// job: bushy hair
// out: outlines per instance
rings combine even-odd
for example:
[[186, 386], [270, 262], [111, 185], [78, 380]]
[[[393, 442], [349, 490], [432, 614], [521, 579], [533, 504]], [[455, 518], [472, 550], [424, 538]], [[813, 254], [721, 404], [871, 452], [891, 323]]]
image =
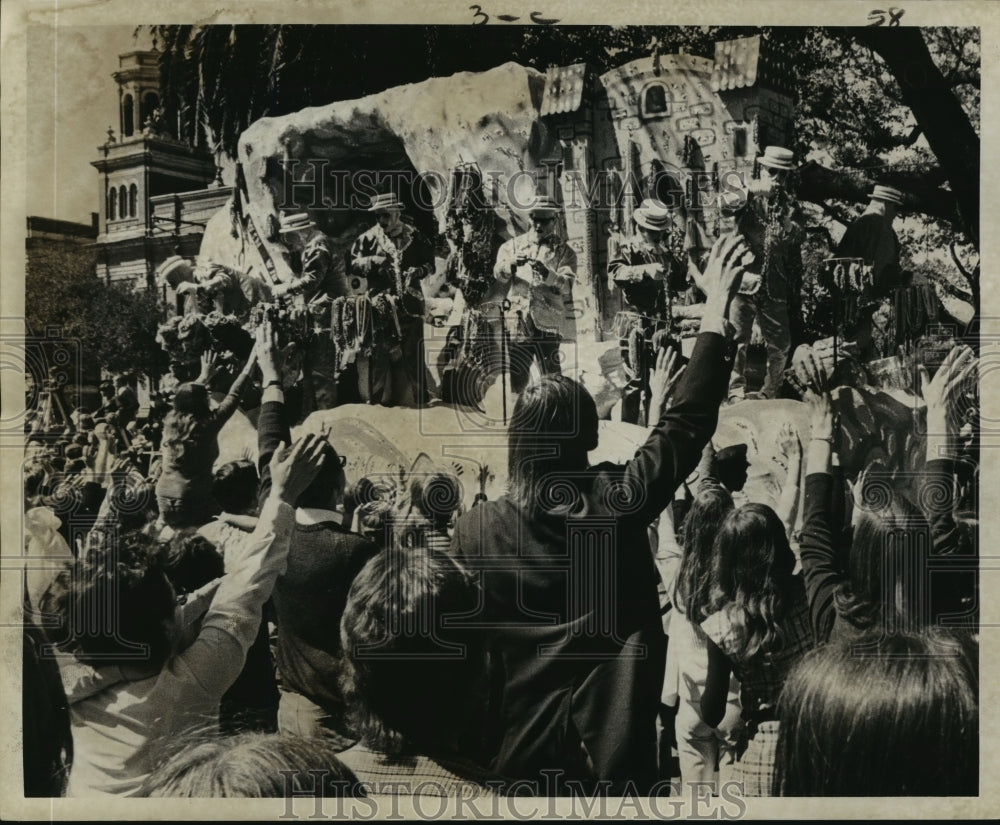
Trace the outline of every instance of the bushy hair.
[[699, 622], [707, 617], [712, 595], [714, 576], [714, 547], [716, 537], [725, 518], [734, 508], [732, 496], [726, 488], [717, 484], [703, 485], [698, 491], [685, 518], [681, 541], [683, 553], [675, 584], [673, 597], [674, 603], [691, 621]]
[[879, 631], [812, 650], [788, 677], [779, 702], [780, 729], [777, 747], [775, 793], [787, 796], [974, 796], [978, 794], [978, 646], [969, 638], [929, 629], [917, 634], [882, 635]]
[[783, 523], [771, 508], [762, 504], [750, 503], [728, 513], [718, 532], [714, 546], [713, 593], [709, 612], [714, 612], [728, 605], [736, 611], [743, 628], [741, 651], [743, 657], [750, 657], [761, 651], [775, 651], [782, 643], [780, 626], [785, 613], [796, 561], [788, 542]]
[[184, 473], [189, 473], [198, 468], [203, 460], [200, 446], [204, 440], [203, 434], [210, 425], [211, 414], [207, 412], [206, 416], [195, 415], [191, 413], [172, 410], [164, 417], [161, 449], [170, 452], [177, 467]]
[[218, 468], [214, 473], [212, 491], [214, 497], [225, 512], [236, 514], [243, 514], [255, 507], [259, 478], [254, 462], [244, 459], [229, 462]]
[[46, 631], [50, 641], [62, 649], [73, 652], [79, 660], [92, 665], [163, 664], [171, 653], [175, 593], [158, 557], [158, 543], [142, 533], [131, 532], [118, 536], [113, 533], [104, 534], [102, 545], [92, 548], [86, 558], [75, 560], [58, 573], [40, 601], [40, 609], [55, 623]]
[[196, 528], [187, 528], [178, 531], [167, 541], [159, 545], [157, 552], [159, 562], [177, 593], [188, 594], [225, 574], [225, 564], [223, 558], [212, 542], [197, 532]]
[[410, 501], [412, 506], [425, 517], [433, 529], [444, 529], [448, 527], [461, 504], [461, 488], [457, 478], [451, 473], [439, 472], [413, 478], [410, 488]]
[[869, 510], [861, 510], [854, 527], [847, 559], [848, 576], [835, 593], [835, 603], [838, 614], [856, 627], [865, 629], [882, 624], [916, 630], [930, 622], [927, 594], [918, 586], [925, 570], [931, 537], [928, 523], [923, 514], [902, 495], [895, 491], [885, 497], [884, 506]]
[[329, 508], [336, 498], [341, 497], [346, 487], [346, 478], [344, 470], [340, 462], [340, 458], [333, 446], [326, 442], [323, 446], [323, 463], [314, 479], [300, 495], [296, 503], [296, 507]]
[[468, 627], [455, 624], [455, 616], [474, 613], [479, 604], [479, 590], [463, 568], [449, 556], [419, 548], [384, 550], [367, 562], [352, 584], [341, 622], [341, 640], [347, 663], [344, 688], [354, 728], [370, 747], [389, 754], [445, 751], [482, 708], [479, 700], [485, 669], [485, 645], [479, 633]]
[[181, 748], [151, 773], [144, 782], [138, 795], [150, 797], [201, 798], [277, 798], [308, 795], [312, 792], [317, 796], [354, 796], [360, 793], [360, 786], [353, 775], [335, 755], [345, 747], [338, 739], [319, 736], [308, 738], [283, 734], [252, 732], [227, 736], [196, 734], [185, 736]]
[[[581, 384], [564, 375], [547, 375], [527, 386], [516, 401], [508, 429], [508, 479], [510, 498], [530, 514], [575, 515], [582, 502], [581, 496], [565, 496], [567, 482], [572, 488], [574, 476], [588, 467], [588, 453], [598, 446], [598, 415], [594, 399]], [[550, 485], [559, 486], [559, 492], [550, 495]]]

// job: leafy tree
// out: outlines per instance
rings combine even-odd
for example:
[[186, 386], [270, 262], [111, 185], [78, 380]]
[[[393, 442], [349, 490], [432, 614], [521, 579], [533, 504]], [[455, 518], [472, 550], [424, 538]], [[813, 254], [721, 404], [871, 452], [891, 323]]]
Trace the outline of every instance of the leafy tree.
[[92, 293], [98, 282], [95, 272], [96, 253], [93, 249], [72, 244], [36, 243], [29, 239], [25, 280], [25, 307], [27, 328], [30, 334], [43, 335], [49, 328], [60, 328], [68, 335], [73, 333], [86, 313], [91, 300]]
[[52, 327], [61, 329], [63, 336], [79, 341], [84, 367], [99, 367], [115, 373], [143, 373], [153, 376], [161, 374], [165, 367], [163, 354], [155, 340], [157, 321], [162, 314], [157, 295], [144, 289], [137, 291], [122, 283], [106, 284], [97, 277], [95, 270], [96, 254], [92, 248], [68, 247], [57, 244], [34, 244], [29, 250], [25, 282], [26, 323], [29, 334], [40, 335]]
[[161, 375], [166, 369], [165, 356], [156, 341], [157, 323], [163, 314], [156, 292], [144, 289], [136, 290], [124, 283], [101, 284], [95, 289], [79, 328], [82, 349], [106, 370], [115, 373]]

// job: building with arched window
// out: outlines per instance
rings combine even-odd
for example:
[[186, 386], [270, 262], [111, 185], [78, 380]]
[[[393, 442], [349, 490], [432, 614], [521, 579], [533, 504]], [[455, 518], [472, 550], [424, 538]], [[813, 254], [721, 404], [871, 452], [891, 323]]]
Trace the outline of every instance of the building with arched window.
[[[117, 138], [110, 129], [108, 139], [99, 149], [99, 158], [91, 163], [101, 175], [101, 191], [104, 205], [97, 244], [98, 276], [111, 281], [125, 280], [151, 286], [157, 266], [174, 254], [194, 256], [200, 244], [206, 210], [217, 211], [231, 194], [227, 187], [209, 187], [216, 175], [215, 160], [206, 148], [180, 139], [162, 116], [158, 50], [129, 52], [119, 56], [119, 70], [113, 74], [118, 87], [120, 124]], [[179, 218], [184, 209], [178, 205], [193, 197], [198, 206], [194, 214]], [[157, 203], [162, 213], [157, 215]]]

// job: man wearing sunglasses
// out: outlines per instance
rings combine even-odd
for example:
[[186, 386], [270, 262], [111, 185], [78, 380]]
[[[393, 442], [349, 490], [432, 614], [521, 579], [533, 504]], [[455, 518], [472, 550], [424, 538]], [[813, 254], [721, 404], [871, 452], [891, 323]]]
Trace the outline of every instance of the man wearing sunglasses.
[[531, 365], [536, 362], [542, 375], [560, 373], [559, 345], [562, 340], [572, 340], [575, 336], [575, 319], [572, 290], [577, 262], [575, 253], [556, 232], [559, 205], [549, 196], [536, 196], [530, 204], [528, 212], [531, 224], [529, 231], [503, 244], [498, 251], [494, 272], [498, 281], [510, 284], [507, 296], [511, 306], [505, 313], [505, 324], [509, 338], [506, 360], [513, 392], [520, 393], [529, 382]]

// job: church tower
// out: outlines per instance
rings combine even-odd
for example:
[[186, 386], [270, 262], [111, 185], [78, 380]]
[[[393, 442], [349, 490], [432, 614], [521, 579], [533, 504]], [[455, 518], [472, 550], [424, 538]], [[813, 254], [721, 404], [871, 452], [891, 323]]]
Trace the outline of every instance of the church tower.
[[91, 163], [100, 173], [100, 233], [97, 240], [98, 254], [97, 275], [109, 281], [130, 281], [136, 286], [153, 286], [153, 274], [159, 263], [177, 252], [184, 254], [193, 238], [178, 238], [156, 220], [151, 200], [160, 196], [202, 190], [215, 178], [216, 168], [211, 154], [203, 147], [178, 139], [175, 128], [166, 123], [161, 106], [161, 93], [157, 50], [129, 52], [119, 55], [119, 70], [112, 74], [118, 86], [119, 110], [118, 134], [109, 126], [107, 141], [97, 149], [101, 156]]

